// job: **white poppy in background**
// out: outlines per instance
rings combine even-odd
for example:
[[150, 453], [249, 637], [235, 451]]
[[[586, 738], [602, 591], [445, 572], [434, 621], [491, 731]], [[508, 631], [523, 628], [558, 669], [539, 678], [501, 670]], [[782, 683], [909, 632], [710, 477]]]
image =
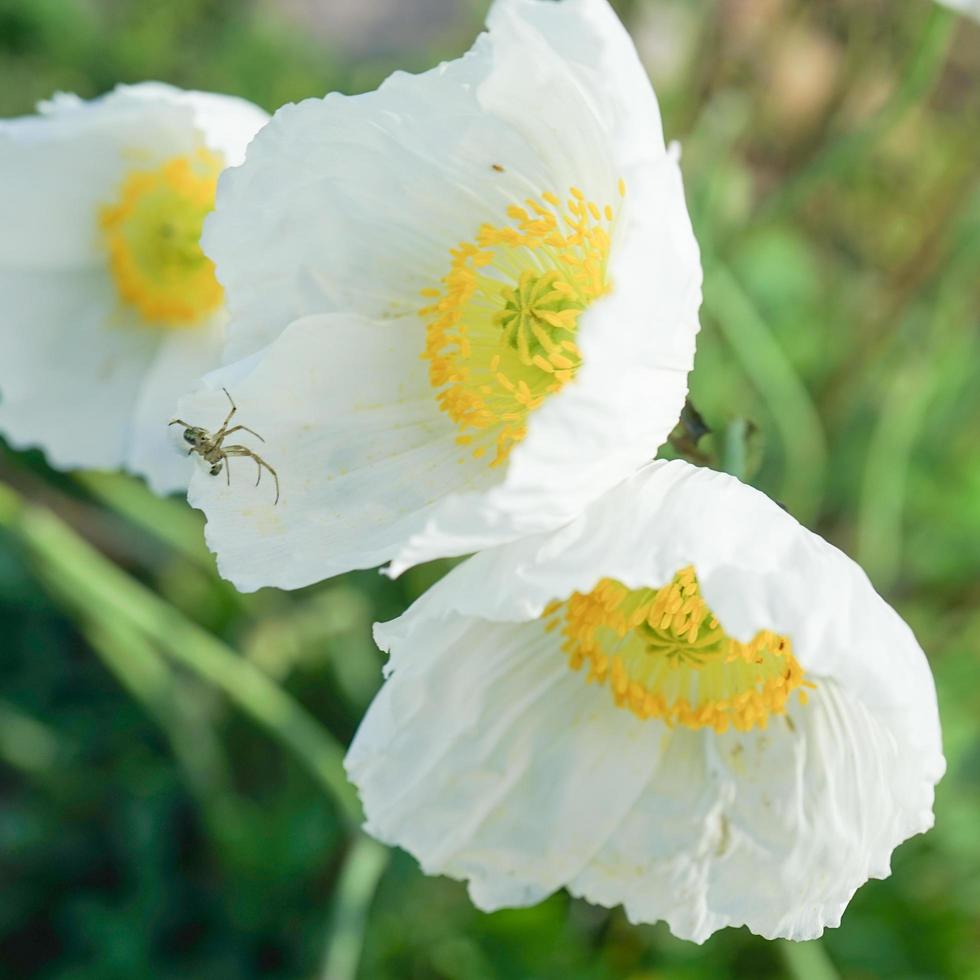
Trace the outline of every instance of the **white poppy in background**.
[[199, 242], [205, 216], [212, 208], [219, 171], [242, 160], [247, 143], [268, 117], [260, 109], [237, 98], [179, 90], [161, 83], [122, 86], [105, 96], [88, 102], [64, 93], [41, 105], [37, 116], [0, 121], [0, 432], [16, 447], [39, 446], [56, 468], [123, 468], [142, 474], [158, 493], [186, 487], [192, 465], [175, 447], [175, 431], [167, 429], [180, 393], [219, 363], [226, 317], [221, 288]]
[[334, 94], [281, 109], [249, 149], [245, 165], [224, 177], [203, 239], [229, 297], [229, 355], [243, 358], [179, 405], [182, 417], [212, 429], [223, 418], [227, 386], [246, 420], [264, 436], [263, 456], [278, 469], [283, 494], [277, 506], [268, 486], [252, 487], [248, 468], [228, 487], [201, 467], [191, 483], [190, 502], [206, 511], [208, 540], [223, 574], [241, 588], [298, 587], [347, 570], [393, 560], [392, 571], [435, 557], [456, 555], [561, 525], [655, 454], [679, 417], [694, 353], [702, 275], [675, 156], [664, 145], [657, 102], [628, 35], [605, 0], [498, 0], [488, 16], [488, 30], [465, 57], [418, 76], [394, 74], [378, 91], [352, 98]]
[[859, 567], [760, 493], [727, 476], [677, 461], [647, 466], [564, 529], [481, 553], [454, 570], [398, 620], [376, 627], [376, 640], [391, 653], [387, 679], [363, 721], [347, 757], [348, 774], [360, 790], [369, 833], [416, 855], [424, 871], [468, 880], [471, 899], [483, 910], [529, 905], [562, 887], [600, 906], [622, 905], [632, 922], [666, 921], [674, 935], [700, 942], [722, 927], [743, 925], [766, 938], [810, 939], [837, 923], [855, 890], [870, 877], [886, 877], [893, 848], [932, 825], [933, 788], [944, 770], [935, 692], [927, 662], [907, 625], [876, 593]]

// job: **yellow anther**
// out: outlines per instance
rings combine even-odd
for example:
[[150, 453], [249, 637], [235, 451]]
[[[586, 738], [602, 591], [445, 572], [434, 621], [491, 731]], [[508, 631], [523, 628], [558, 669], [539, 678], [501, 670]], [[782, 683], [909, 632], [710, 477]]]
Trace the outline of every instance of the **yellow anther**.
[[505, 462], [512, 447], [526, 435], [528, 415], [575, 376], [582, 358], [575, 340], [582, 311], [610, 288], [606, 273], [614, 214], [612, 207], [587, 201], [582, 189], [572, 187], [566, 207], [551, 190], [505, 210], [511, 224], [480, 226], [474, 242], [463, 242], [450, 249], [451, 265], [440, 289], [426, 288], [421, 295], [432, 301], [419, 311], [428, 323], [424, 357], [430, 363], [430, 379], [439, 404], [463, 431], [472, 435], [477, 459], [492, 448], [491, 466]]
[[680, 570], [671, 582], [658, 589], [629, 589], [613, 579], [603, 579], [588, 593], [574, 593], [567, 601], [550, 605], [545, 614], [549, 627], [561, 623], [562, 647], [573, 670], [588, 664], [588, 679], [609, 685], [614, 702], [642, 718], [658, 718], [670, 725], [716, 730], [765, 728], [771, 716], [785, 713], [789, 697], [795, 693], [801, 705], [808, 703], [806, 689], [813, 687], [793, 655], [790, 639], [764, 629], [745, 645], [726, 634], [704, 601], [692, 566]]
[[108, 255], [111, 272], [120, 300], [136, 309], [146, 321], [166, 327], [183, 328], [195, 326], [222, 304], [223, 294], [212, 264], [199, 247], [204, 218], [213, 208], [218, 175], [223, 167], [219, 156], [202, 149], [191, 155], [172, 158], [154, 170], [135, 170], [128, 173], [119, 188], [117, 200], [100, 208], [99, 221]]

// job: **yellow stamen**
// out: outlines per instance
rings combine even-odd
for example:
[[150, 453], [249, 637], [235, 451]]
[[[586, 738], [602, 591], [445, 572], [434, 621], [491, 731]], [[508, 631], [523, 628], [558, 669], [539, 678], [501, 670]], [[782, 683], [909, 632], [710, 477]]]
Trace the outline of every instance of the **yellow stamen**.
[[527, 416], [574, 377], [582, 361], [575, 341], [580, 315], [594, 300], [611, 289], [606, 272], [615, 213], [612, 206], [588, 202], [582, 189], [571, 187], [566, 205], [551, 191], [506, 208], [511, 224], [481, 226], [474, 242], [463, 242], [450, 250], [451, 264], [440, 291], [427, 287], [421, 294], [430, 301], [419, 313], [428, 321], [424, 358], [430, 362], [430, 379], [439, 405], [462, 430], [475, 433], [473, 455], [478, 458], [492, 448], [491, 466], [505, 462], [512, 447], [527, 435]]
[[795, 658], [789, 638], [767, 630], [760, 631], [749, 643], [741, 643], [726, 634], [702, 597], [693, 566], [686, 567], [662, 588], [629, 589], [614, 579], [602, 579], [589, 594], [574, 593], [566, 602], [550, 604], [544, 615], [548, 630], [561, 623], [564, 651], [573, 670], [588, 666], [587, 680], [608, 686], [616, 706], [628, 709], [642, 719], [653, 718], [694, 729], [711, 728], [718, 732], [766, 727], [770, 716], [784, 714], [789, 697], [795, 690], [800, 704], [806, 704], [806, 688], [814, 687]]
[[136, 308], [145, 320], [164, 326], [178, 328], [193, 327], [222, 304], [223, 291], [214, 274], [214, 266], [201, 250], [200, 241], [205, 216], [213, 209], [218, 176], [222, 168], [220, 157], [202, 148], [192, 155], [174, 157], [155, 169], [130, 171], [124, 178], [115, 201], [102, 207], [99, 218], [113, 278], [121, 301]]

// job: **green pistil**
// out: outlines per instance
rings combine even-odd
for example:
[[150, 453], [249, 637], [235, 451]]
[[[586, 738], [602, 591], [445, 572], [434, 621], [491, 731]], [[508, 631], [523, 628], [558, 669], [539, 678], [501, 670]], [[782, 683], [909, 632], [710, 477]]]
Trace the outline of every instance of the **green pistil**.
[[565, 291], [554, 288], [554, 284], [562, 278], [556, 270], [537, 275], [530, 271], [524, 271], [516, 287], [501, 291], [505, 301], [504, 309], [494, 317], [494, 322], [502, 328], [502, 341], [517, 351], [522, 362], [531, 365], [536, 354], [545, 356], [560, 349], [562, 341], [573, 339], [578, 315], [586, 306], [579, 299]]

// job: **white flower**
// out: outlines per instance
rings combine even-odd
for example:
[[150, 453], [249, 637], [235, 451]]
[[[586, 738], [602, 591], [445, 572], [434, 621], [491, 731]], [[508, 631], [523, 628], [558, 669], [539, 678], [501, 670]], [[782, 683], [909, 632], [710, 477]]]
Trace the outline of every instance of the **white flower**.
[[143, 474], [160, 493], [187, 486], [192, 465], [176, 447], [175, 430], [167, 430], [180, 392], [218, 364], [225, 318], [221, 288], [199, 244], [203, 219], [212, 206], [219, 170], [242, 161], [246, 144], [267, 118], [260, 109], [237, 98], [178, 90], [158, 83], [122, 87], [89, 103], [64, 93], [41, 105], [37, 116], [0, 121], [0, 431], [15, 446], [41, 446], [55, 467], [124, 468]]
[[932, 825], [933, 788], [944, 769], [934, 687], [926, 661], [909, 628], [877, 594], [859, 567], [761, 494], [732, 478], [681, 462], [654, 463], [600, 500], [567, 528], [481, 553], [454, 570], [399, 619], [375, 628], [379, 645], [391, 651], [388, 678], [361, 725], [347, 758], [348, 774], [359, 788], [370, 834], [414, 853], [425, 871], [468, 880], [472, 900], [484, 910], [535, 903], [560, 887], [602, 906], [622, 905], [632, 922], [666, 921], [675, 935], [700, 942], [721, 927], [743, 925], [767, 938], [811, 939], [838, 922], [855, 889], [870, 877], [886, 877], [893, 848]]
[[248, 470], [229, 487], [200, 468], [189, 498], [208, 515], [208, 539], [223, 574], [244, 590], [269, 585], [289, 588], [393, 558], [393, 571], [433, 557], [460, 554], [560, 525], [654, 454], [679, 417], [695, 345], [701, 273], [675, 155], [664, 147], [657, 103], [630, 39], [605, 0], [497, 0], [484, 33], [466, 56], [419, 76], [395, 74], [378, 91], [350, 99], [336, 94], [281, 109], [249, 149], [245, 165], [223, 178], [204, 241], [226, 289], [232, 318], [228, 350], [246, 361], [208, 379], [211, 388], [181, 402], [181, 416], [212, 428], [222, 418], [226, 385], [247, 419], [267, 439], [262, 454], [278, 469], [283, 494], [277, 507], [269, 487], [252, 488]]

